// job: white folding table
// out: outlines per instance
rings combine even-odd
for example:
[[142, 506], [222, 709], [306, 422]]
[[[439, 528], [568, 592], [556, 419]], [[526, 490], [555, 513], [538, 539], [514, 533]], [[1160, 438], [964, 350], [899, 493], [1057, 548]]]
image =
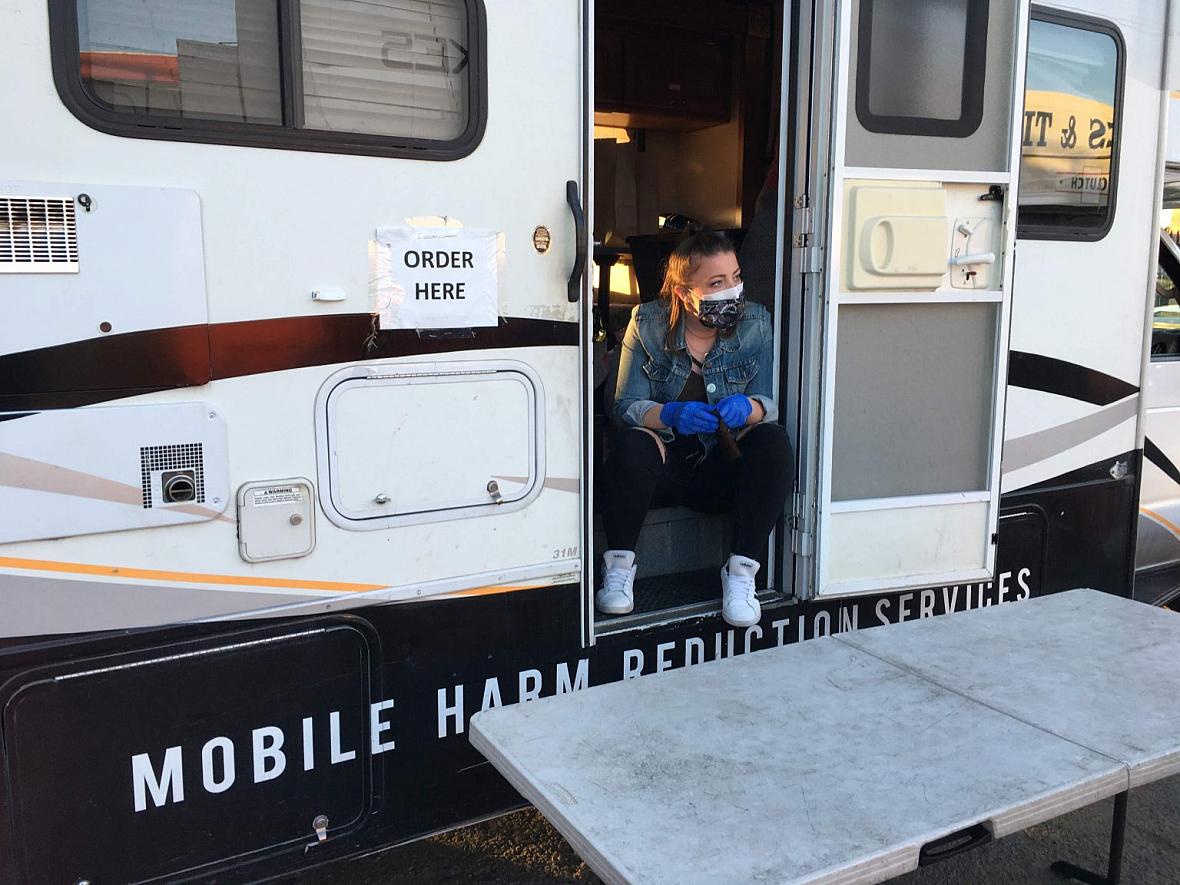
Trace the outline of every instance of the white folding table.
[[1028, 601], [831, 637], [480, 713], [471, 719], [471, 741], [513, 785], [547, 817], [598, 875], [608, 882], [756, 882], [873, 883], [1112, 796], [1117, 796], [1109, 872], [1102, 877], [1065, 863], [1054, 868], [1089, 883], [1118, 882], [1127, 789], [1180, 771], [1180, 707], [1170, 679], [1180, 661], [1180, 615], [1093, 591], [1078, 590]]

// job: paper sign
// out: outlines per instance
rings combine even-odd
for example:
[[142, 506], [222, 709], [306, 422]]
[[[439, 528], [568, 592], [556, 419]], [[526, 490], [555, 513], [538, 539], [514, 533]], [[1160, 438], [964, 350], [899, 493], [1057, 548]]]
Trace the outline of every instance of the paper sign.
[[375, 281], [376, 309], [381, 329], [424, 329], [485, 327], [498, 325], [498, 287], [500, 256], [498, 232], [457, 228], [423, 228], [397, 227], [378, 229], [375, 242]]

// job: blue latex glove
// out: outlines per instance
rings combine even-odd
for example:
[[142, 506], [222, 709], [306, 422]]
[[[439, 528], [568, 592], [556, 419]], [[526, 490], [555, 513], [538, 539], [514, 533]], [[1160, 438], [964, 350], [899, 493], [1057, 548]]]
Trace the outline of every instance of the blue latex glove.
[[753, 404], [749, 397], [742, 394], [734, 394], [724, 398], [718, 402], [716, 408], [722, 421], [731, 429], [737, 429], [745, 425], [753, 410]]
[[684, 435], [695, 433], [712, 433], [717, 431], [719, 425], [717, 417], [707, 403], [697, 401], [669, 402], [661, 407], [659, 418], [664, 425], [672, 428], [678, 433]]

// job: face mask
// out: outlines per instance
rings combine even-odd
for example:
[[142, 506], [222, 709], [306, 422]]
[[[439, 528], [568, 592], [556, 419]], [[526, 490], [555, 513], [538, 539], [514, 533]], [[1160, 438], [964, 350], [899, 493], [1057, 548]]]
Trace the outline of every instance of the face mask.
[[702, 296], [698, 309], [698, 319], [703, 326], [723, 332], [732, 330], [744, 314], [744, 285], [740, 283], [732, 288]]

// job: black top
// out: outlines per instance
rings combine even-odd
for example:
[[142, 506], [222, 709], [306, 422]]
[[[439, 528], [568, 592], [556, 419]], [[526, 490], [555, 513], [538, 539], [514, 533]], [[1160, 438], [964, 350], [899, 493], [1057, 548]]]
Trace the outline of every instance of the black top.
[[693, 401], [708, 402], [703, 376], [695, 372], [691, 372], [688, 379], [685, 383], [677, 399], [679, 401]]

